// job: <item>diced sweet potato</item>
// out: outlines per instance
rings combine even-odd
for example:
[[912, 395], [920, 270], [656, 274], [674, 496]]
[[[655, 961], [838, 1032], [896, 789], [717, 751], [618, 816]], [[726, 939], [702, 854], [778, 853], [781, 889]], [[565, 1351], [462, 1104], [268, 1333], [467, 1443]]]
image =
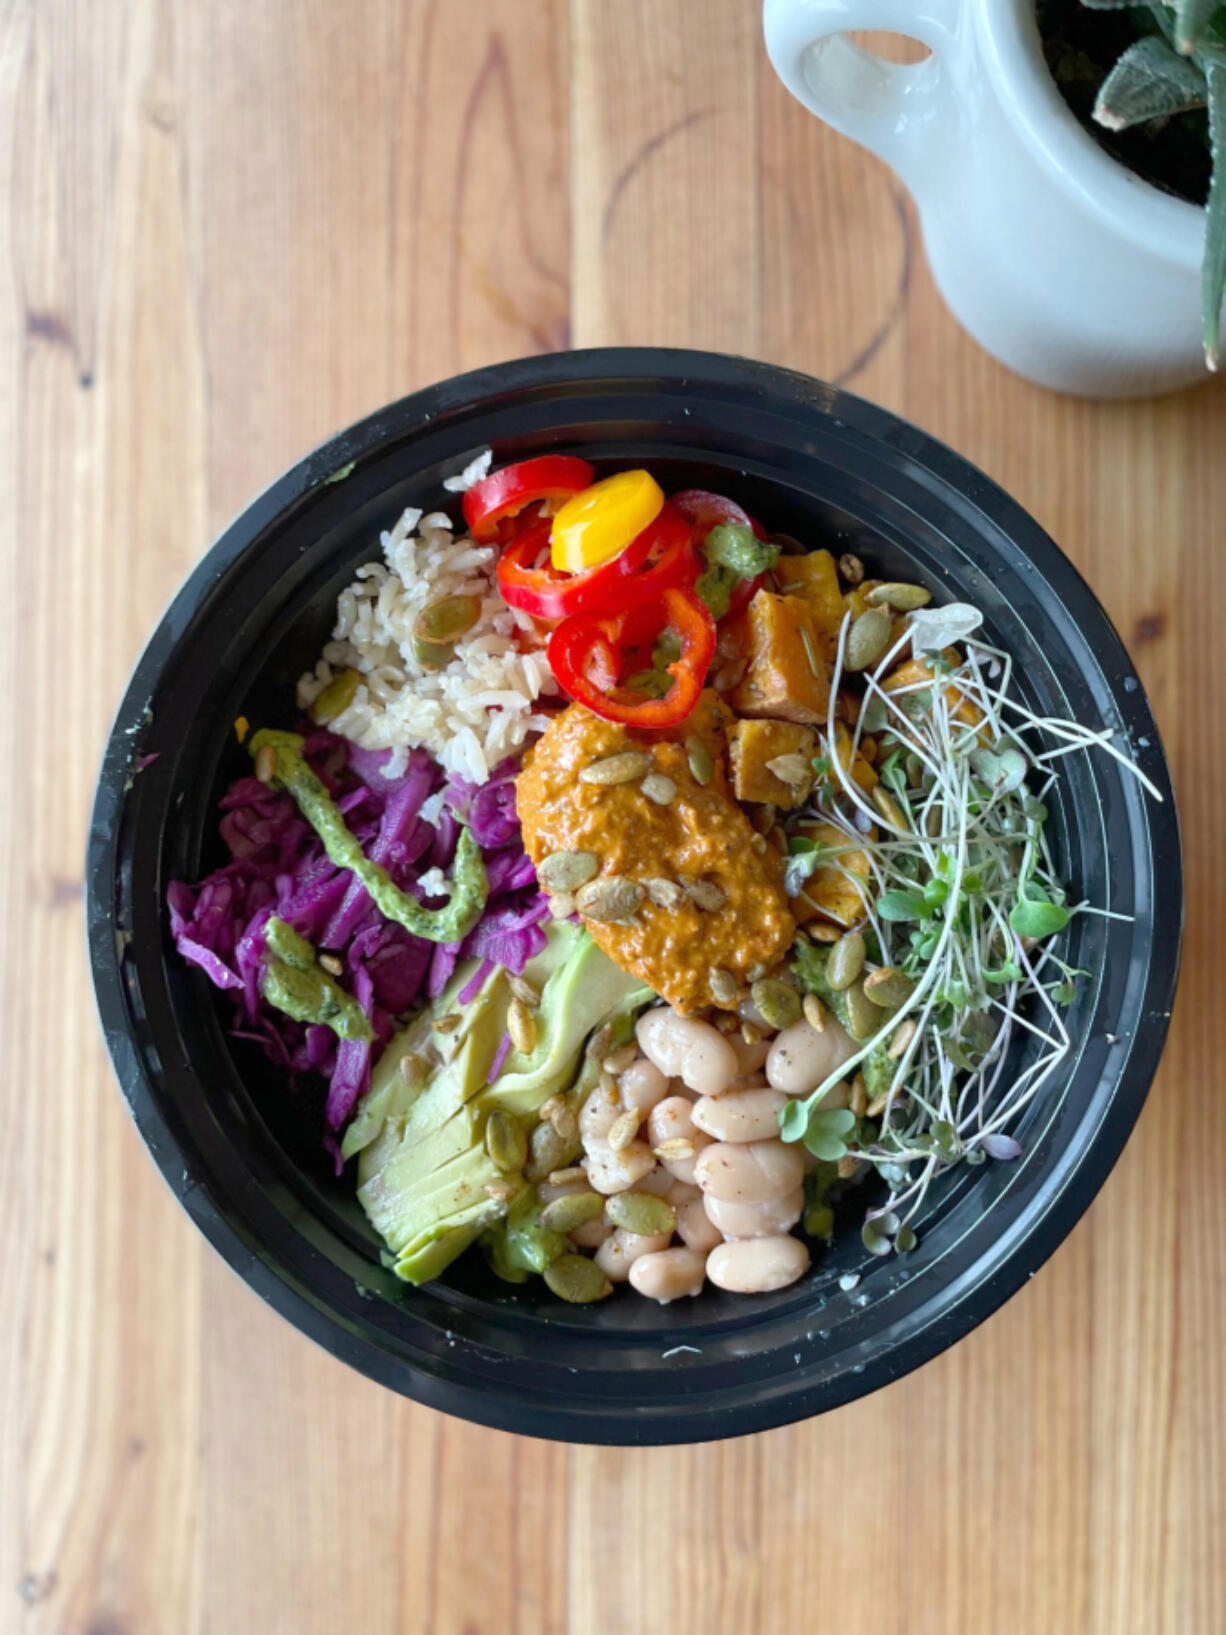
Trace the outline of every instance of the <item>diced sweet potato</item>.
[[777, 582], [784, 593], [802, 597], [813, 613], [816, 631], [820, 638], [822, 651], [831, 661], [837, 649], [838, 634], [844, 613], [844, 599], [840, 589], [836, 562], [830, 551], [818, 550], [797, 556], [783, 556], [777, 562], [774, 571]]
[[[892, 692], [919, 687], [926, 683], [935, 683], [937, 678], [930, 666], [922, 660], [912, 658], [897, 666], [882, 682], [883, 691]], [[982, 712], [956, 688], [946, 683], [945, 688], [951, 719], [971, 727], [978, 727], [983, 721]], [[961, 656], [954, 648], [947, 648], [944, 655], [951, 664], [961, 663]]]
[[[816, 741], [814, 731], [808, 727], [781, 720], [748, 719], [737, 721], [729, 735], [734, 794], [739, 801], [766, 802], [787, 809], [799, 808], [811, 791], [814, 779], [812, 764]], [[773, 770], [771, 762], [780, 762], [780, 758], [787, 758]]]
[[749, 660], [745, 676], [728, 701], [739, 716], [778, 719], [811, 725], [824, 720], [829, 696], [830, 673], [812, 611], [799, 596], [785, 596], [762, 590], [756, 594], [748, 609]]
[[819, 866], [804, 884], [801, 894], [791, 901], [792, 912], [797, 922], [802, 924], [820, 916], [846, 928], [864, 920], [866, 907], [864, 892], [857, 882], [870, 880], [870, 867], [867, 852], [851, 846], [845, 835], [833, 825], [821, 821], [800, 824], [800, 832], [820, 846], [842, 849], [837, 862]]
[[866, 794], [871, 794], [872, 790], [880, 780], [874, 768], [866, 758], [857, 753], [852, 760], [851, 755], [851, 737], [843, 723], [839, 721], [836, 725], [836, 739], [835, 752], [841, 766], [850, 772], [850, 776]]

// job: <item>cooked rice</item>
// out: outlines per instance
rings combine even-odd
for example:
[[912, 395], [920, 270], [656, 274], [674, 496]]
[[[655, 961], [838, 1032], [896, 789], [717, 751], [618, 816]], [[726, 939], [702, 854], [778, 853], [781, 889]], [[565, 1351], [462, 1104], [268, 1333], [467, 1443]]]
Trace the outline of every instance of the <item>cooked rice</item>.
[[[545, 728], [550, 717], [533, 708], [540, 698], [558, 694], [558, 688], [543, 649], [519, 650], [516, 631], [533, 629], [531, 619], [504, 604], [496, 584], [497, 548], [454, 537], [452, 520], [445, 514], [409, 508], [381, 538], [384, 560], [363, 565], [338, 599], [337, 624], [318, 664], [298, 682], [298, 704], [305, 710], [339, 669], [353, 667], [364, 679], [350, 705], [329, 723], [332, 728], [367, 749], [391, 749], [391, 775], [403, 771], [410, 748], [424, 747], [450, 772], [480, 784], [503, 759], [520, 751], [529, 735]], [[454, 658], [439, 672], [427, 671], [413, 656], [413, 624], [427, 604], [456, 594], [480, 597], [482, 613], [473, 628], [455, 644]], [[481, 455], [452, 485], [480, 476]]]

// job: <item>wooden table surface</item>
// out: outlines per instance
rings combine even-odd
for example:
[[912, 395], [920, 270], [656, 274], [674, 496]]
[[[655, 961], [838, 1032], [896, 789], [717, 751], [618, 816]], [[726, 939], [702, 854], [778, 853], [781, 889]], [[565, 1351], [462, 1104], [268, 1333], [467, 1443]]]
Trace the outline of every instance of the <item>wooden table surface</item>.
[[[1226, 1122], [1222, 802], [1226, 789], [1220, 623], [1226, 584], [1226, 394], [1220, 386], [1151, 402], [1106, 406], [1056, 398], [1009, 375], [958, 331], [933, 290], [910, 206], [887, 171], [803, 113], [771, 75], [753, 0], [8, 0], [0, 9], [0, 487], [4, 517], [4, 763], [11, 783], [0, 810], [5, 1071], [0, 1094], [0, 1632], [79, 1635], [657, 1635], [1116, 1635], [1219, 1635], [1226, 1627]], [[727, 349], [808, 370], [904, 413], [984, 467], [1040, 519], [1098, 588], [1138, 662], [1160, 718], [1180, 791], [1191, 885], [1183, 989], [1164, 1066], [1132, 1142], [1099, 1200], [1053, 1260], [1005, 1309], [953, 1351], [875, 1397], [795, 1428], [707, 1447], [632, 1452], [558, 1447], [473, 1428], [395, 1398], [313, 1347], [234, 1279], [173, 1202], [128, 1122], [101, 1047], [82, 949], [82, 857], [96, 760], [126, 673], [163, 605], [223, 522], [315, 441], [409, 389], [472, 366], [527, 353], [623, 341]]]

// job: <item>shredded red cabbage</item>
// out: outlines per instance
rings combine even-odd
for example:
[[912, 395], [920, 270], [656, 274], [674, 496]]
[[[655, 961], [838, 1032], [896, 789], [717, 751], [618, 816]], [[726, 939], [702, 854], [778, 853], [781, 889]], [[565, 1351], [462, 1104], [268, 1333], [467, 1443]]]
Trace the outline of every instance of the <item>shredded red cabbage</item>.
[[[460, 961], [475, 956], [483, 962], [459, 1000], [471, 999], [495, 963], [517, 973], [544, 948], [548, 905], [523, 846], [515, 805], [515, 761], [504, 762], [484, 787], [449, 779], [424, 751], [413, 752], [403, 775], [385, 777], [389, 753], [365, 751], [324, 730], [307, 733], [304, 754], [339, 806], [367, 856], [382, 864], [399, 887], [432, 906], [441, 901], [420, 889], [420, 877], [433, 867], [449, 872], [462, 822], [468, 824], [483, 852], [490, 887], [483, 917], [459, 944], [434, 945], [384, 918], [354, 875], [333, 865], [291, 797], [248, 776], [233, 784], [221, 801], [220, 835], [231, 859], [194, 888], [175, 881], [166, 892], [172, 937], [181, 956], [234, 998], [234, 1036], [255, 1042], [294, 1079], [314, 1073], [328, 1080], [325, 1143], [340, 1167], [338, 1136], [369, 1084], [371, 1067], [407, 1012], [441, 993]], [[338, 1040], [329, 1027], [299, 1024], [263, 1002], [260, 987], [265, 925], [275, 913], [315, 946], [342, 959], [341, 984], [354, 994], [373, 1025], [373, 1041]], [[424, 803], [443, 788], [443, 805], [433, 822], [421, 816]]]

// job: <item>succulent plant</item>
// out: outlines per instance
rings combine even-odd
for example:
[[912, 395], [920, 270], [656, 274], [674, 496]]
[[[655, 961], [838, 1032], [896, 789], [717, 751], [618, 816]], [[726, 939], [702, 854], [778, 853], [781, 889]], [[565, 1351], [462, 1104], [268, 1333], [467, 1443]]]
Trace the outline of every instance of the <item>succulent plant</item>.
[[1119, 131], [1138, 124], [1166, 119], [1191, 110], [1206, 109], [1213, 170], [1207, 202], [1202, 289], [1205, 354], [1210, 369], [1217, 370], [1221, 349], [1221, 316], [1226, 283], [1226, 0], [1082, 0], [1089, 9], [1105, 10], [1129, 7], [1145, 11], [1156, 25], [1156, 32], [1147, 32], [1118, 59], [1099, 90], [1093, 117], [1108, 130]]

